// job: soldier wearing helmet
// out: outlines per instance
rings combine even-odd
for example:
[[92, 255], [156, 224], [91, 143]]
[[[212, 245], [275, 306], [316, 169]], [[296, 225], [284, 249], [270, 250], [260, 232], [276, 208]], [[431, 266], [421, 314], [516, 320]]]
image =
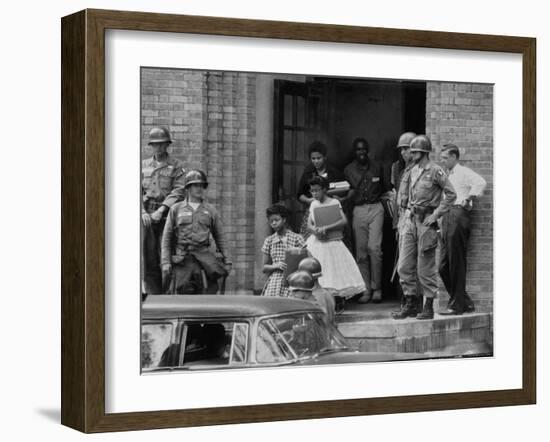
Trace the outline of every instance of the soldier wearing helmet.
[[312, 294], [315, 299], [314, 302], [322, 308], [326, 314], [329, 324], [335, 324], [335, 298], [336, 292], [322, 287], [319, 283], [319, 279], [322, 275], [322, 268], [320, 263], [315, 257], [308, 257], [301, 260], [298, 266], [298, 270], [306, 271], [312, 276], [314, 283], [312, 290]]
[[[169, 293], [178, 294], [187, 294], [216, 293], [218, 289], [217, 279], [227, 276], [231, 263], [227, 257], [227, 253], [222, 222], [218, 212], [214, 206], [204, 201], [204, 194], [208, 184], [207, 178], [204, 172], [200, 170], [191, 170], [184, 175], [184, 187], [186, 191], [186, 198], [182, 201], [173, 205], [169, 211], [162, 239], [161, 262], [162, 273]], [[210, 249], [211, 244], [210, 237], [214, 239], [220, 258]]]
[[[410, 142], [412, 157], [415, 165], [403, 179], [400, 186], [400, 205], [405, 211], [404, 222], [400, 235], [398, 270], [406, 301], [400, 312], [393, 315], [396, 320], [414, 316], [418, 319], [433, 319], [433, 299], [437, 296], [438, 286], [438, 273], [436, 265], [435, 254], [438, 241], [437, 226], [438, 219], [449, 210], [456, 198], [456, 193], [445, 172], [442, 168], [431, 161], [429, 155], [432, 150], [432, 143], [427, 135], [418, 135]], [[418, 313], [415, 301], [417, 294], [417, 280], [420, 284], [424, 297], [424, 304], [422, 312]]]
[[396, 147], [398, 150], [399, 159], [392, 164], [391, 173], [391, 181], [392, 185], [395, 190], [395, 207], [393, 225], [394, 229], [398, 227], [399, 217], [398, 215], [399, 211], [399, 206], [397, 203], [397, 197], [399, 190], [402, 177], [414, 166], [414, 164], [410, 150], [410, 144], [413, 138], [416, 137], [416, 133], [412, 132], [404, 132], [399, 138]]
[[312, 276], [308, 271], [302, 270], [297, 270], [288, 276], [287, 280], [289, 288], [289, 297], [310, 301], [315, 303], [315, 299], [312, 293], [314, 286], [314, 280]]
[[172, 142], [169, 131], [163, 127], [155, 127], [150, 131], [148, 144], [153, 149], [153, 156], [142, 161], [142, 211], [144, 283], [144, 293], [155, 294], [162, 294], [162, 281], [160, 265], [160, 242], [168, 210], [178, 201], [184, 198], [183, 181], [184, 169], [181, 161], [169, 155], [167, 148]]
[[[412, 154], [410, 150], [410, 142], [418, 135], [410, 130], [401, 134], [395, 146], [398, 151], [399, 159], [392, 164], [391, 173], [391, 182], [394, 188], [393, 209], [393, 215], [392, 226], [396, 231], [397, 247], [393, 275], [395, 276], [397, 269], [397, 264], [400, 238], [399, 233], [404, 223], [405, 219], [404, 215], [405, 210], [401, 208], [399, 197], [399, 192], [401, 181], [410, 171], [415, 164], [412, 158]], [[405, 299], [401, 286], [397, 282], [396, 289], [399, 294], [401, 299], [401, 308], [405, 303]], [[417, 309], [422, 309], [422, 296], [417, 296], [416, 299], [418, 303]], [[422, 292], [419, 286], [417, 295]], [[395, 312], [400, 312], [400, 309]]]

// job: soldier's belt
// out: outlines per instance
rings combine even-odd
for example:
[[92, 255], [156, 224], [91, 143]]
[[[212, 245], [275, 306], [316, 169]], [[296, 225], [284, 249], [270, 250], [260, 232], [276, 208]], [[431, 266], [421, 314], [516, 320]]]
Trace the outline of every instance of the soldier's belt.
[[209, 250], [209, 246], [188, 246], [183, 250], [181, 254], [173, 255], [172, 256], [172, 263], [177, 264], [183, 262], [185, 258], [189, 253], [194, 252], [200, 252]]
[[436, 210], [432, 207], [424, 206], [412, 206], [410, 209], [410, 213], [411, 217], [415, 217], [421, 222], [423, 222], [426, 216], [430, 215]]

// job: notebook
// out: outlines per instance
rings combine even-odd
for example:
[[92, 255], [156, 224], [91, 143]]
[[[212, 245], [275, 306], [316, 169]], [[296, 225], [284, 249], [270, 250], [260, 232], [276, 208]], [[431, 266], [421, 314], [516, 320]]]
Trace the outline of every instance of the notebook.
[[286, 280], [289, 275], [298, 270], [298, 266], [301, 260], [308, 257], [308, 253], [306, 248], [288, 248], [285, 253], [285, 263], [287, 264], [287, 268], [283, 273], [283, 279], [286, 285]]
[[[342, 218], [341, 214], [341, 210], [340, 206], [336, 205], [329, 205], [327, 206], [315, 207], [313, 210], [313, 218], [314, 218], [316, 227], [321, 227], [329, 225], [334, 223], [338, 221]], [[339, 240], [343, 238], [343, 230], [332, 230], [327, 233], [326, 240]]]

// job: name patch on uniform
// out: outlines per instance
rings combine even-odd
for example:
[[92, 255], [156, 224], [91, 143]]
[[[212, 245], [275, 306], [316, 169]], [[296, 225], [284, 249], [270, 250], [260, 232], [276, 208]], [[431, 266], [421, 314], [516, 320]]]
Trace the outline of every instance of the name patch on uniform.
[[190, 213], [183, 213], [178, 216], [178, 222], [185, 223], [191, 223], [192, 221], [192, 214]]
[[380, 177], [372, 177], [372, 182], [378, 182], [380, 181]]

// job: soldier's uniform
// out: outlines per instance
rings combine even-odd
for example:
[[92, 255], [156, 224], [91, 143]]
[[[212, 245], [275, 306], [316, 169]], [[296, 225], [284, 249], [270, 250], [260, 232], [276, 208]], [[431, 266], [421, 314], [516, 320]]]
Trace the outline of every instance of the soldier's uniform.
[[[416, 137], [416, 133], [412, 132], [405, 132], [399, 138], [396, 147], [399, 151], [400, 158], [392, 164], [391, 173], [391, 178], [395, 193], [393, 201], [394, 206], [392, 227], [396, 230], [397, 246], [394, 262], [394, 267], [392, 275], [392, 282], [397, 270], [401, 235], [400, 235], [405, 219], [404, 215], [406, 210], [401, 207], [402, 194], [400, 192], [401, 186], [401, 182], [406, 179], [411, 170], [414, 166], [414, 163], [407, 164], [402, 156], [402, 149], [409, 149], [411, 141]], [[405, 297], [400, 283], [395, 284], [396, 290], [400, 298], [400, 308], [392, 313], [399, 313], [405, 304]], [[417, 309], [422, 309], [422, 292], [421, 287], [417, 283]]]
[[403, 169], [399, 174], [399, 180], [396, 186], [395, 185], [396, 193], [395, 199], [396, 205], [395, 215], [394, 222], [394, 228], [397, 229], [398, 234], [399, 234], [403, 226], [405, 219], [405, 214], [406, 204], [404, 207], [401, 203], [404, 198], [408, 198], [407, 192], [402, 191], [403, 186], [401, 186], [401, 182], [407, 182], [410, 173], [415, 164], [410, 164]]
[[[403, 177], [400, 190], [400, 206], [405, 209], [403, 226], [400, 233], [401, 237], [399, 254], [398, 271], [404, 294], [411, 301], [407, 307], [412, 307], [412, 301], [417, 294], [417, 277], [422, 288], [424, 297], [429, 300], [429, 306], [433, 317], [432, 303], [438, 292], [438, 270], [436, 266], [435, 253], [438, 242], [437, 223], [427, 226], [423, 224], [425, 218], [433, 214], [437, 219], [447, 212], [456, 199], [456, 194], [452, 185], [443, 169], [431, 161], [422, 168], [417, 164]], [[418, 319], [426, 319], [424, 316]]]
[[[142, 161], [141, 177], [142, 193], [142, 213], [152, 214], [162, 206], [169, 209], [177, 202], [185, 197], [184, 184], [183, 180], [185, 173], [182, 161], [167, 155], [165, 162], [158, 161], [154, 156]], [[162, 219], [157, 222], [152, 221], [151, 226], [147, 227], [142, 223], [143, 273], [144, 292], [148, 294], [159, 294], [163, 292], [160, 264], [160, 243], [168, 210], [166, 210]]]
[[[400, 193], [401, 183], [406, 177], [414, 166], [414, 162], [407, 165], [401, 155], [401, 150], [400, 152], [400, 159], [393, 163], [391, 169], [391, 183], [395, 191], [394, 207], [393, 228], [399, 230], [402, 225], [402, 216], [405, 212], [401, 207], [400, 201], [401, 197]], [[399, 138], [395, 149], [408, 149], [412, 140], [416, 137], [416, 133], [412, 132], [404, 132]]]
[[402, 183], [400, 206], [405, 209], [403, 226], [401, 231], [402, 239], [400, 243], [400, 257], [398, 267], [401, 283], [406, 296], [416, 296], [416, 278], [417, 272], [425, 297], [433, 298], [437, 296], [438, 280], [435, 259], [435, 251], [438, 241], [436, 225], [425, 226], [423, 222], [426, 217], [434, 213], [438, 218], [448, 211], [456, 198], [456, 194], [445, 172], [441, 167], [430, 161], [422, 170], [418, 165], [413, 167]]
[[[172, 266], [172, 277], [167, 292], [175, 294], [186, 294], [217, 293], [217, 279], [228, 275], [225, 265], [230, 265], [227, 258], [226, 245], [221, 218], [213, 205], [203, 201], [195, 208], [185, 199], [173, 205], [168, 214], [166, 221], [162, 239], [161, 256], [161, 267], [168, 264]], [[221, 255], [222, 264], [211, 249], [211, 236], [214, 240], [217, 249]]]

